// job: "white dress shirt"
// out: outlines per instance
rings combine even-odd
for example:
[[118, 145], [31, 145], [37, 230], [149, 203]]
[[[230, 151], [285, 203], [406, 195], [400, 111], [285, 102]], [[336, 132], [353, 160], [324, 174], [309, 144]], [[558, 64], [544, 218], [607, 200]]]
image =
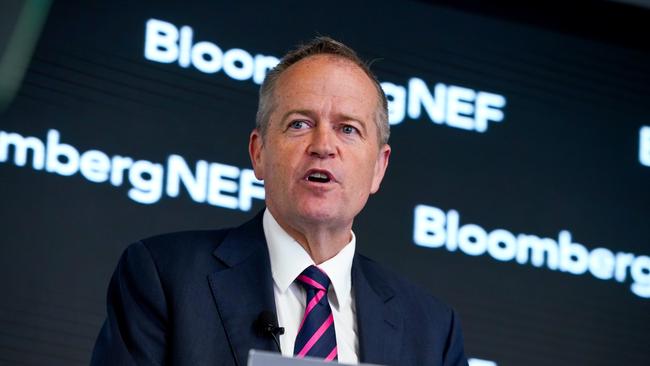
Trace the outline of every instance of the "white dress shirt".
[[[272, 274], [274, 282], [274, 294], [279, 326], [285, 328], [285, 333], [280, 336], [281, 353], [286, 356], [293, 356], [295, 339], [304, 314], [306, 301], [306, 292], [303, 287], [293, 282], [297, 276], [306, 268], [315, 263], [300, 244], [289, 235], [277, 222], [267, 208], [263, 217], [263, 227], [269, 251]], [[332, 258], [317, 266], [326, 273], [332, 282], [328, 292], [328, 299], [332, 310], [336, 336], [338, 356], [338, 363], [358, 364], [358, 342], [355, 305], [351, 282], [351, 272], [356, 240], [353, 232], [352, 239], [343, 249]]]

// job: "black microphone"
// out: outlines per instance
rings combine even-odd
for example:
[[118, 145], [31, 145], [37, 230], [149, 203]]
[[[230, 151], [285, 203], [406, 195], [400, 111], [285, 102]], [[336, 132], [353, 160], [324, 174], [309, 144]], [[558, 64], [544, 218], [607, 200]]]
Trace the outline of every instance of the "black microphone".
[[284, 334], [284, 328], [278, 326], [276, 314], [268, 310], [263, 310], [258, 316], [255, 322], [255, 326], [260, 334], [264, 336], [270, 335], [273, 339], [276, 345], [279, 352], [281, 353], [281, 348], [277, 336]]

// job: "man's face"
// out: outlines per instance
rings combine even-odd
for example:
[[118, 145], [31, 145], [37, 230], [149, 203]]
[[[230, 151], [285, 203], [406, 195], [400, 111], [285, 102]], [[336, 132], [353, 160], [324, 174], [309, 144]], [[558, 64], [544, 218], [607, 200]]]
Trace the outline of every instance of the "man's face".
[[281, 225], [296, 230], [314, 225], [324, 225], [333, 227], [351, 226], [354, 218], [364, 206], [369, 195], [377, 191], [387, 166], [391, 148], [387, 144], [379, 145], [376, 121], [378, 97], [374, 85], [366, 74], [350, 61], [327, 55], [317, 55], [302, 60], [288, 68], [279, 79], [274, 92], [274, 107], [264, 139], [256, 129], [250, 136], [249, 150], [256, 177], [265, 180], [266, 204]]

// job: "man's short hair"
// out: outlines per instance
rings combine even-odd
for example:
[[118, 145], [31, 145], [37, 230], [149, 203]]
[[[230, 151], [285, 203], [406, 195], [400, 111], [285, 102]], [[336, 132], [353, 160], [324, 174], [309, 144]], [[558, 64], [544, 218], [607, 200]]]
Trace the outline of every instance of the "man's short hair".
[[362, 69], [373, 83], [377, 91], [378, 98], [377, 103], [377, 110], [375, 121], [378, 128], [378, 138], [380, 145], [388, 142], [390, 131], [388, 120], [387, 100], [379, 82], [375, 76], [370, 70], [368, 65], [360, 59], [354, 50], [344, 44], [329, 37], [320, 36], [315, 38], [308, 43], [300, 46], [295, 49], [290, 51], [281, 59], [279, 64], [272, 69], [267, 75], [260, 88], [258, 108], [256, 116], [256, 127], [264, 138], [267, 130], [271, 113], [275, 107], [274, 92], [277, 82], [284, 71], [285, 71], [292, 65], [308, 57], [319, 55], [329, 55], [350, 61]]

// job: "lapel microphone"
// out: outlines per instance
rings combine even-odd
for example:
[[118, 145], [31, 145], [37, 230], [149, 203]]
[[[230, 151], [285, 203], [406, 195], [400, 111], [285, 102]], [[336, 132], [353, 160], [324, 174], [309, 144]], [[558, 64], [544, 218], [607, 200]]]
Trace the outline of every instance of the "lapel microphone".
[[255, 326], [260, 334], [264, 336], [268, 336], [270, 335], [273, 339], [278, 350], [281, 354], [281, 348], [279, 343], [278, 336], [284, 334], [284, 328], [278, 326], [276, 314], [274, 312], [267, 310], [263, 310], [258, 316], [255, 322]]

